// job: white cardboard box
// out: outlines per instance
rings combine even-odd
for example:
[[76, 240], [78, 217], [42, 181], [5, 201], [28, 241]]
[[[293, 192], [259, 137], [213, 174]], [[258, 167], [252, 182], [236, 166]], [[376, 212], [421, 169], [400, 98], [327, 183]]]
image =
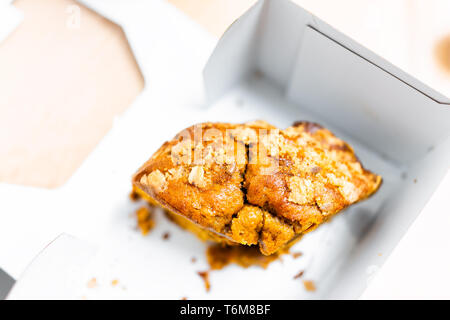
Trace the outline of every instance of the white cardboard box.
[[[95, 276], [100, 284], [91, 290], [83, 286], [65, 286], [71, 297], [124, 298], [268, 298], [358, 298], [366, 289], [369, 281], [404, 236], [447, 172], [450, 161], [450, 100], [406, 74], [288, 0], [261, 0], [230, 27], [220, 40], [208, 60], [203, 72], [204, 88], [200, 72], [214, 44], [213, 40], [176, 10], [162, 1], [155, 1], [144, 5], [135, 1], [118, 1], [111, 4], [105, 0], [82, 1], [122, 25], [149, 86], [65, 186], [53, 191], [4, 185], [0, 189], [6, 196], [0, 208], [17, 216], [0, 221], [0, 260], [0, 265], [17, 277], [37, 249], [61, 232], [67, 232], [92, 243], [98, 253], [76, 272], [81, 284]], [[253, 267], [246, 270], [233, 266], [211, 274], [212, 290], [207, 294], [196, 272], [207, 268], [204, 252], [205, 245], [159, 216], [157, 229], [144, 239], [132, 228], [134, 220], [128, 216], [136, 206], [127, 200], [130, 176], [162, 143], [181, 129], [200, 121], [222, 121], [241, 122], [262, 118], [280, 127], [286, 127], [296, 120], [311, 120], [323, 124], [352, 145], [365, 167], [383, 176], [384, 182], [379, 192], [368, 200], [354, 206], [295, 245], [294, 249], [305, 253], [299, 260], [286, 257], [263, 270]], [[306, 279], [314, 280], [318, 289], [315, 293], [306, 292], [300, 282], [291, 278], [304, 268]], [[127, 289], [121, 291], [108, 285], [116, 277]], [[172, 235], [170, 242], [161, 240], [161, 234], [168, 229]], [[192, 255], [200, 260], [195, 264], [190, 263]]]

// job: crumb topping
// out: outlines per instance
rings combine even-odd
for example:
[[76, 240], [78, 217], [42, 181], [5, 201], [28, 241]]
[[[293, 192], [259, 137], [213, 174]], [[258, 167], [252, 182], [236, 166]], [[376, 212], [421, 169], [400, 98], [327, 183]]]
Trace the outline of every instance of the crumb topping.
[[141, 184], [151, 187], [157, 194], [166, 190], [167, 186], [165, 175], [161, 173], [161, 171], [157, 169], [149, 174], [148, 176], [144, 175], [142, 176], [141, 181], [140, 179]]
[[188, 182], [191, 184], [196, 186], [200, 188], [204, 188], [207, 184], [206, 182], [204, 170], [202, 166], [194, 166], [191, 170], [191, 171], [188, 177]]
[[314, 202], [314, 197], [315, 193], [314, 186], [311, 180], [303, 178], [297, 176], [288, 177], [288, 187], [290, 191], [288, 200], [299, 205], [310, 204]]

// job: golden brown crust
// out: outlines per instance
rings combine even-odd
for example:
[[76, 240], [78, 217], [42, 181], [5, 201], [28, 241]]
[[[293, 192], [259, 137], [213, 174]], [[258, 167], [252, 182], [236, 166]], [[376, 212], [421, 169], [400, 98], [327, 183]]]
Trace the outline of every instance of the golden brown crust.
[[138, 171], [133, 178], [134, 188], [170, 211], [187, 219], [206, 231], [201, 233], [205, 239], [208, 234], [215, 240], [248, 245], [259, 245], [261, 253], [272, 254], [292, 240], [313, 229], [346, 207], [368, 197], [377, 190], [382, 178], [363, 168], [349, 145], [336, 137], [328, 130], [319, 125], [307, 122], [298, 122], [283, 131], [263, 121], [254, 122], [240, 125], [224, 123], [205, 123], [190, 127], [180, 133], [172, 140], [164, 144]]

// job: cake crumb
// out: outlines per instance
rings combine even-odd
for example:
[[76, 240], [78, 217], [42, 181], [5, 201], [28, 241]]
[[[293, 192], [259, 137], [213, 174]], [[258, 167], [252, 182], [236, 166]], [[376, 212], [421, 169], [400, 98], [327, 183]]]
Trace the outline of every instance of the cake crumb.
[[187, 297], [182, 297], [181, 300], [188, 300]]
[[115, 279], [111, 281], [111, 285], [114, 286], [118, 285], [119, 281], [116, 279]]
[[147, 207], [143, 206], [136, 211], [137, 223], [138, 226], [141, 231], [142, 235], [147, 235], [153, 227], [154, 227], [155, 223], [153, 215], [153, 211]]
[[89, 288], [93, 288], [97, 286], [97, 282], [96, 278], [93, 278], [89, 280], [87, 284], [88, 289]]
[[291, 254], [294, 259], [296, 259], [304, 254], [301, 252], [294, 252], [292, 253]]
[[203, 279], [205, 286], [207, 292], [209, 292], [211, 287], [210, 285], [209, 276], [209, 271], [200, 271], [196, 273]]
[[170, 233], [169, 232], [165, 232], [162, 236], [163, 240], [168, 240], [170, 237]]
[[316, 287], [313, 281], [309, 280], [304, 280], [303, 283], [306, 290], [311, 292], [316, 291]]
[[129, 198], [133, 201], [137, 201], [142, 198], [141, 197], [135, 190], [134, 190], [132, 190], [129, 195]]
[[297, 279], [303, 276], [304, 272], [303, 270], [298, 273], [292, 278]]
[[194, 263], [198, 260], [197, 259], [196, 257], [192, 257], [191, 260], [192, 263]]

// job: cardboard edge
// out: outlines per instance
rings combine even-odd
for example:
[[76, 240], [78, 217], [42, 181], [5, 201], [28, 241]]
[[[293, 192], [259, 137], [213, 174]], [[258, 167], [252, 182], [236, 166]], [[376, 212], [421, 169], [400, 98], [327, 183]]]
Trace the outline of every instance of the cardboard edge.
[[[214, 72], [213, 69], [216, 64], [216, 60], [218, 56], [218, 53], [223, 46], [225, 46], [230, 37], [232, 37], [240, 26], [240, 25], [249, 15], [258, 10], [260, 10], [258, 17], [257, 17], [255, 33], [258, 33], [259, 25], [261, 21], [262, 15], [264, 15], [265, 8], [267, 4], [266, 0], [260, 0], [255, 3], [248, 9], [228, 27], [222, 35], [217, 42], [204, 67], [202, 73], [203, 79], [203, 83], [205, 88], [206, 96], [207, 100], [210, 102], [222, 94], [218, 93], [214, 91], [226, 91], [230, 86], [229, 84], [224, 86], [221, 90], [214, 90], [207, 85], [211, 82], [211, 77], [209, 74], [210, 72]], [[249, 70], [243, 72], [242, 74], [234, 78], [238, 80], [244, 78], [246, 76], [253, 66], [250, 66]], [[257, 45], [256, 41], [254, 44], [250, 44], [250, 46]]]
[[372, 51], [351, 38], [311, 13], [310, 14], [315, 24], [316, 25], [307, 25], [311, 28], [364, 60], [405, 84], [438, 104], [450, 106], [450, 98], [437, 91], [406, 72]]

